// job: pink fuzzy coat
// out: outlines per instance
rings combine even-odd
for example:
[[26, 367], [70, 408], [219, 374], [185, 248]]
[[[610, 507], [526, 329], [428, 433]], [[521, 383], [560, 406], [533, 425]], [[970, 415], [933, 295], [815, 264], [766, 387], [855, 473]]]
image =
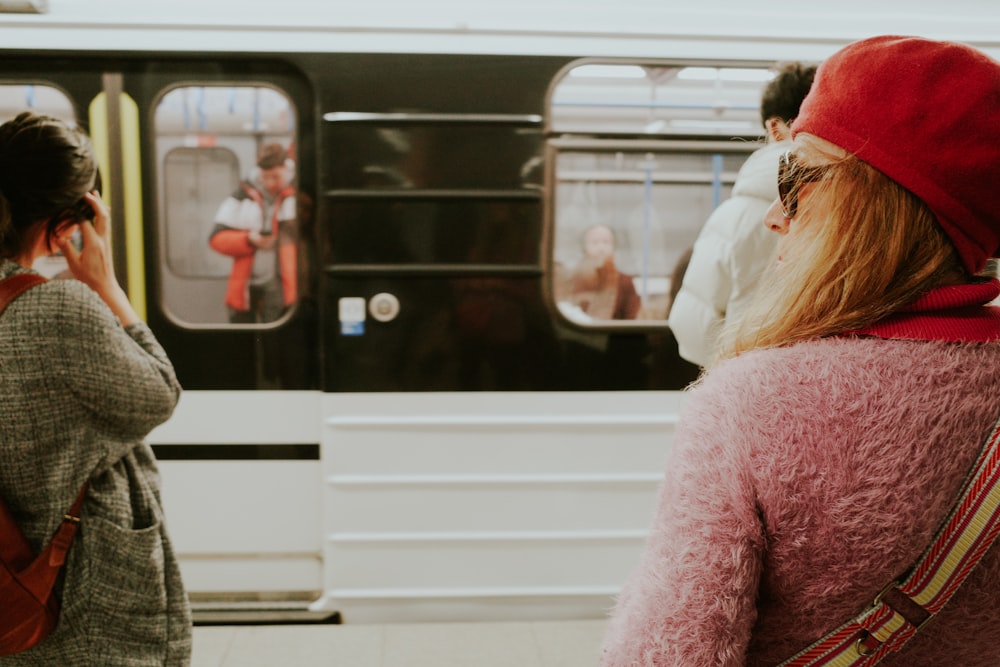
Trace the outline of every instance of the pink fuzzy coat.
[[[699, 667], [777, 665], [867, 606], [887, 582], [903, 573], [929, 544], [1000, 411], [1000, 345], [852, 338], [831, 338], [745, 354], [714, 369], [692, 390], [671, 451], [648, 546], [638, 567], [629, 578], [613, 612], [603, 646], [604, 667], [634, 665]], [[944, 610], [899, 654], [888, 657], [882, 666], [1000, 666], [1000, 547], [990, 551]]]

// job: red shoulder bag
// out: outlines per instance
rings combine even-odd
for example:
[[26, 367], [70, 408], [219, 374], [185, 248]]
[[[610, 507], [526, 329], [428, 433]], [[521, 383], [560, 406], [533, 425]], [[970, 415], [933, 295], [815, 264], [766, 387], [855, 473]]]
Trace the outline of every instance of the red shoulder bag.
[[[86, 490], [85, 485], [49, 544], [36, 556], [5, 502], [0, 497], [0, 657], [22, 652], [36, 645], [49, 635], [55, 627], [59, 614], [59, 603], [53, 593], [54, 585], [80, 521], [79, 516]], [[0, 313], [22, 292], [47, 279], [35, 274], [16, 274], [0, 281]]]

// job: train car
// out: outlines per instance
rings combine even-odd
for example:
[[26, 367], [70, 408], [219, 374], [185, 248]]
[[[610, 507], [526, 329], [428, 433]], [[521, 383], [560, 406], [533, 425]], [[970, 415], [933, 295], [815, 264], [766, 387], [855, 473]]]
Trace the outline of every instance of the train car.
[[[73, 120], [91, 132], [100, 153], [104, 198], [111, 203], [116, 268], [123, 285], [173, 360], [185, 392], [173, 418], [150, 435], [162, 469], [167, 516], [198, 620], [265, 619], [361, 622], [600, 618], [639, 555], [685, 388], [700, 370], [680, 358], [666, 320], [673, 268], [715, 206], [727, 196], [738, 168], [762, 140], [758, 98], [777, 62], [819, 60], [851, 40], [882, 32], [957, 39], [1000, 55], [1000, 12], [982, 3], [827, 3], [822, 7], [766, 8], [719, 0], [681, 9], [668, 2], [578, 3], [358, 3], [348, 9], [297, 0], [275, 3], [4, 0], [0, 17], [0, 116], [28, 109]], [[282, 145], [294, 173], [295, 205], [290, 225], [294, 294], [277, 314], [235, 323], [226, 305], [234, 261], [209, 245], [222, 203], [254, 171], [261, 146]], [[642, 306], [626, 320], [585, 308], [571, 284], [584, 232], [595, 224], [613, 230], [619, 271], [630, 279]], [[38, 269], [57, 276], [65, 267], [54, 257]]]

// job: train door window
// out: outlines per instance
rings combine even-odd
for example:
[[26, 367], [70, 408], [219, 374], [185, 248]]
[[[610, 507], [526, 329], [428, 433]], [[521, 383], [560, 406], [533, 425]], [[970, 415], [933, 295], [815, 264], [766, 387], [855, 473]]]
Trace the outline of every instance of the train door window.
[[[77, 124], [72, 101], [62, 90], [49, 85], [30, 82], [28, 83], [0, 83], [0, 123], [4, 123], [24, 111], [30, 111], [36, 114], [54, 117], [71, 124]], [[65, 260], [59, 255], [38, 258], [33, 268], [47, 277], [55, 277], [66, 275], [67, 267]]]
[[156, 160], [158, 165], [161, 298], [164, 311], [178, 323], [189, 326], [272, 326], [285, 319], [295, 306], [299, 271], [295, 187], [295, 109], [286, 94], [267, 85], [193, 85], [174, 87], [161, 97], [155, 109]]
[[23, 111], [30, 111], [37, 114], [51, 116], [70, 123], [75, 123], [75, 116], [72, 102], [63, 91], [48, 85], [32, 83], [0, 83], [0, 122], [5, 122]]
[[554, 86], [549, 101], [547, 158], [552, 168], [549, 195], [552, 235], [553, 293], [562, 314], [577, 323], [589, 325], [665, 323], [672, 291], [671, 273], [694, 242], [705, 220], [719, 203], [729, 196], [737, 171], [750, 153], [762, 145], [763, 133], [758, 111], [761, 91], [772, 75], [766, 68], [731, 68], [584, 62], [567, 70]]

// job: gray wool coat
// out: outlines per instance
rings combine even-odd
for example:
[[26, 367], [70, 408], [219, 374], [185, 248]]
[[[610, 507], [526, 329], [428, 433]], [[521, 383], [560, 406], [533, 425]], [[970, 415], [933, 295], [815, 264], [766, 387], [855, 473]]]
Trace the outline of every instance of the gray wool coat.
[[[53, 280], [28, 290], [0, 315], [0, 491], [36, 551], [47, 543], [84, 483], [89, 483], [78, 532], [69, 553], [61, 588], [62, 610], [56, 631], [35, 648], [0, 660], [0, 666], [182, 666], [190, 663], [191, 616], [177, 563], [164, 524], [157, 467], [151, 448], [142, 439], [171, 415], [181, 392], [170, 361], [144, 322], [124, 327], [92, 289], [77, 280]], [[0, 278], [25, 269], [7, 260], [0, 260]]]

